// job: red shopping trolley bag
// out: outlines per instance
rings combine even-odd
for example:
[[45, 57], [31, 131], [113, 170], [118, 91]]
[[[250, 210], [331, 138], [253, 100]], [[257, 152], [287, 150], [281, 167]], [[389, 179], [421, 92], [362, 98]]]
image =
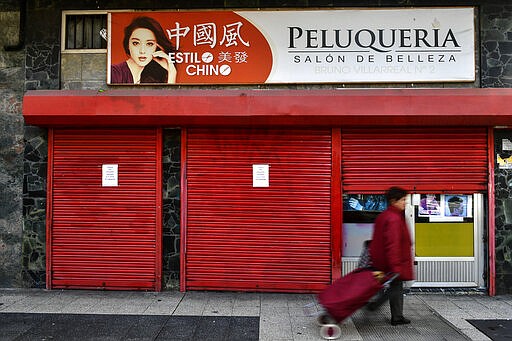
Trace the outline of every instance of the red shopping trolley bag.
[[339, 279], [322, 291], [318, 296], [318, 301], [332, 318], [333, 318], [339, 323], [353, 314], [353, 313], [367, 304], [371, 298], [375, 296], [384, 286], [374, 270], [370, 268], [359, 268]]

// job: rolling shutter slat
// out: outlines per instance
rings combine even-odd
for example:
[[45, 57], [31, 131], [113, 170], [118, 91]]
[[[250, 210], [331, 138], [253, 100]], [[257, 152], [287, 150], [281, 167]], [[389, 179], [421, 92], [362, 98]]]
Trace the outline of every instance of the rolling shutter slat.
[[[283, 291], [318, 290], [330, 282], [331, 274], [330, 228], [331, 134], [330, 130], [222, 130], [190, 129], [187, 134], [187, 216], [186, 289]], [[252, 188], [252, 164], [270, 164], [270, 188]]]
[[[101, 288], [124, 289], [149, 289], [158, 290], [160, 273], [157, 250], [160, 246], [158, 234], [157, 187], [157, 148], [158, 139], [156, 130], [78, 130], [57, 129], [53, 130], [52, 183], [51, 262], [51, 288]], [[118, 187], [102, 187], [102, 164], [118, 164]]]
[[462, 192], [477, 192], [486, 190], [488, 181], [488, 165], [487, 130], [482, 128], [450, 129], [428, 129], [424, 128], [394, 129], [348, 129], [342, 131], [342, 175], [343, 191], [352, 193], [381, 192], [391, 186], [401, 186], [410, 191], [421, 192], [437, 192], [441, 191]]

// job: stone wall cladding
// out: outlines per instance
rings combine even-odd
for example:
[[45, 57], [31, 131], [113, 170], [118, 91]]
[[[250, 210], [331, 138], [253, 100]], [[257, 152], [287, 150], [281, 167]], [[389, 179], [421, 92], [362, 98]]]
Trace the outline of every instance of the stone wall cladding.
[[[481, 86], [492, 88], [512, 88], [512, 5], [496, 1], [491, 1], [480, 7], [481, 59]], [[499, 169], [496, 165], [495, 172], [495, 230], [496, 276], [495, 281], [497, 294], [512, 294], [512, 222], [507, 220], [505, 214], [505, 205], [512, 205], [512, 170]], [[495, 155], [508, 156], [502, 150], [502, 138], [512, 139], [512, 131], [499, 129], [495, 131]]]
[[46, 197], [47, 190], [46, 187], [48, 160], [48, 147], [47, 130], [31, 126], [25, 126], [25, 135], [24, 168], [23, 201], [23, 213], [24, 225], [22, 250], [23, 254], [22, 259], [22, 269], [21, 273], [24, 286], [44, 288], [46, 283], [45, 279], [46, 273]]
[[[496, 294], [512, 294], [512, 192], [512, 169], [500, 169], [496, 163], [495, 172], [495, 222], [495, 239], [496, 261]], [[505, 138], [512, 142], [512, 130], [506, 129], [500, 129], [495, 131], [495, 154], [499, 155], [504, 158], [512, 157], [512, 151], [508, 150], [503, 150], [503, 144], [502, 142]]]
[[512, 5], [502, 3], [491, 4], [481, 7], [480, 14], [481, 32], [482, 76], [482, 87], [508, 88], [512, 87]]
[[179, 288], [180, 257], [180, 179], [181, 140], [180, 136], [181, 132], [179, 129], [164, 129], [163, 140], [163, 222], [163, 253], [163, 276], [163, 288], [171, 289], [175, 289]]
[[20, 269], [21, 265], [22, 228], [23, 224], [22, 212], [23, 206], [22, 200], [23, 178], [23, 119], [21, 115], [22, 102], [24, 87], [24, 50], [5, 51], [4, 46], [18, 45], [19, 17], [16, 5], [9, 1], [5, 1], [0, 4], [0, 63], [0, 265], [0, 287], [18, 287], [22, 285]]
[[[26, 126], [24, 133], [25, 148], [24, 153], [23, 172], [20, 178], [23, 190], [23, 202], [22, 217], [23, 235], [21, 247], [22, 254], [19, 258], [21, 265], [18, 270], [21, 286], [28, 287], [45, 287], [46, 265], [46, 210], [47, 148], [47, 129], [36, 127]], [[24, 74], [22, 78], [25, 90], [43, 90], [60, 88], [60, 30], [61, 15], [60, 2], [51, 0], [39, 1], [29, 1], [27, 3], [27, 22], [24, 51]], [[21, 109], [19, 113], [21, 119]]]
[[61, 5], [59, 1], [53, 0], [38, 1], [37, 0], [28, 1], [27, 7], [28, 9], [26, 19], [27, 23], [25, 41], [26, 74], [25, 81], [25, 86], [27, 90], [49, 89], [60, 89], [59, 79], [60, 65], [60, 47]]
[[105, 53], [63, 53], [61, 59], [61, 87], [65, 90], [89, 90], [106, 89], [106, 74], [107, 66]]
[[[0, 265], [0, 287], [17, 287], [22, 285], [20, 276], [21, 262], [22, 229], [23, 223], [22, 217], [23, 159], [23, 121], [20, 115], [7, 114], [4, 105], [0, 104]], [[0, 96], [4, 95], [0, 91]]]

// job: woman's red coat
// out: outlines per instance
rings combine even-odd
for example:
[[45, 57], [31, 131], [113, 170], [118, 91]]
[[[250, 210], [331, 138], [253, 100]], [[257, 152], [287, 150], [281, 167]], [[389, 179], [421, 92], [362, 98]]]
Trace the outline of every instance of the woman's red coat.
[[389, 206], [386, 210], [379, 215], [376, 220], [371, 244], [370, 245], [370, 256], [372, 261], [372, 265], [377, 269], [386, 272], [391, 272], [400, 274], [399, 279], [406, 281], [414, 279], [413, 262], [411, 250], [412, 244], [410, 234], [405, 219], [405, 213], [393, 206]]

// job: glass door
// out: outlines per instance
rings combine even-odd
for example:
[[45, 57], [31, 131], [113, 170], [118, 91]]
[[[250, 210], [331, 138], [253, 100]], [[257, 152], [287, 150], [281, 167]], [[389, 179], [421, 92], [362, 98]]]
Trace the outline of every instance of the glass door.
[[480, 287], [484, 286], [483, 275], [483, 196], [479, 194], [433, 194], [412, 194], [412, 203], [406, 212], [413, 239], [415, 262], [416, 280], [412, 285], [416, 287]]

